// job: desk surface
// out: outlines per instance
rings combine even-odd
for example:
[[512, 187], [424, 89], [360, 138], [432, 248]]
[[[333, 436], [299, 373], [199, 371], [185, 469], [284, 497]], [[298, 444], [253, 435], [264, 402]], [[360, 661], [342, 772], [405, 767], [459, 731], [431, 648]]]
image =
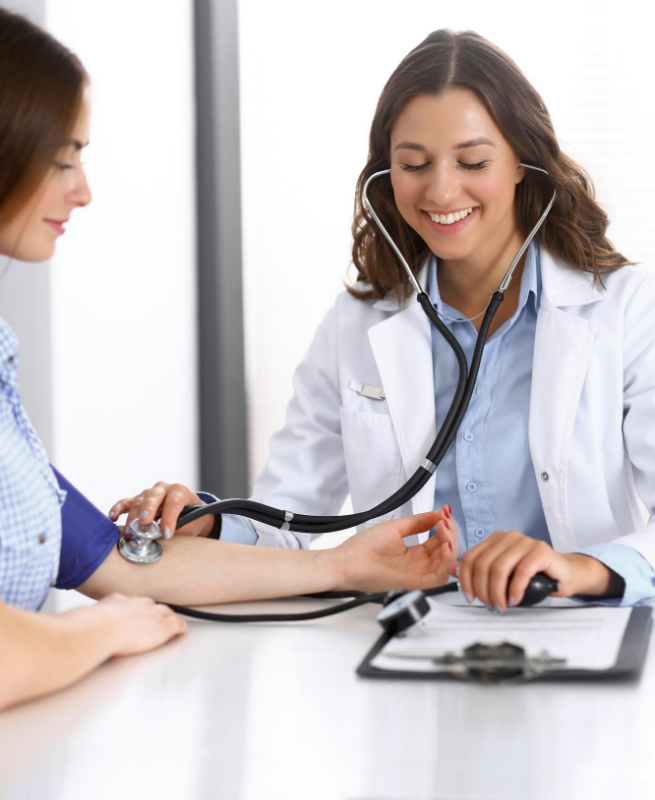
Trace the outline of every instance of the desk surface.
[[[538, 684], [515, 687], [490, 687], [455, 683], [374, 681], [358, 678], [354, 670], [377, 637], [376, 607], [366, 606], [336, 617], [304, 623], [253, 626], [190, 622], [188, 635], [151, 654], [109, 662], [74, 688], [0, 714], [0, 799], [139, 800], [424, 800], [435, 798], [495, 800], [642, 799], [655, 797], [655, 663], [653, 639], [641, 681], [630, 684]], [[309, 610], [319, 601], [293, 600], [229, 606], [233, 611]]]

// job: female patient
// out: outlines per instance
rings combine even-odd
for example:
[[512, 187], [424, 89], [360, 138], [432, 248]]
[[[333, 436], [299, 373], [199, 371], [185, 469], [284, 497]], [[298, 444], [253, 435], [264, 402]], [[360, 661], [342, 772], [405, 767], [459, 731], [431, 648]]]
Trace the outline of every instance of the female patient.
[[[304, 552], [254, 548], [185, 535], [164, 543], [165, 558], [146, 568], [130, 564], [119, 556], [115, 545], [120, 531], [50, 465], [42, 445], [20, 403], [17, 379], [17, 339], [0, 317], [0, 709], [71, 684], [111, 656], [133, 654], [155, 648], [186, 629], [186, 623], [154, 600], [194, 604], [252, 599], [348, 588], [380, 590], [401, 586], [412, 588], [445, 583], [453, 556], [453, 533], [448, 529], [446, 509], [380, 525], [331, 551]], [[73, 210], [88, 204], [92, 198], [80, 159], [89, 138], [89, 109], [86, 74], [79, 60], [51, 37], [21, 17], [0, 9], [0, 254], [28, 262], [48, 260]], [[32, 613], [41, 607], [51, 585], [74, 588], [102, 601], [95, 605], [48, 617]], [[438, 526], [439, 535], [420, 547], [406, 548], [402, 538]], [[139, 598], [109, 593], [118, 591], [148, 595]]]

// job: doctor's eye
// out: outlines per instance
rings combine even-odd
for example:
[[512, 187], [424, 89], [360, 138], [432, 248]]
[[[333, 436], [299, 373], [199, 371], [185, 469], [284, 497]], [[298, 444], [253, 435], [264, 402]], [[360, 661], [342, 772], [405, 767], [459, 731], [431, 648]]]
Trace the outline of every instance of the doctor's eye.
[[419, 165], [400, 164], [401, 168], [405, 171], [410, 172], [414, 172], [422, 170], [430, 164], [427, 163]]
[[468, 170], [475, 170], [482, 169], [486, 167], [488, 163], [487, 161], [484, 161], [473, 164], [468, 164], [460, 161], [460, 165], [464, 168]]
[[55, 162], [55, 166], [61, 171], [73, 169], [74, 165], [66, 163], [60, 162]]

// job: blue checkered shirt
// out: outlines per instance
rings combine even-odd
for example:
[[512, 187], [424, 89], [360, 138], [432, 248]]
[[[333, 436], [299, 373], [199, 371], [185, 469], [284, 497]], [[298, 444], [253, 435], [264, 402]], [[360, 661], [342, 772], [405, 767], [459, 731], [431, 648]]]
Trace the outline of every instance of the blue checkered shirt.
[[7, 603], [31, 610], [40, 608], [58, 574], [62, 534], [61, 509], [67, 493], [60, 489], [43, 447], [20, 402], [17, 379], [18, 360], [18, 339], [4, 320], [0, 317], [0, 597]]

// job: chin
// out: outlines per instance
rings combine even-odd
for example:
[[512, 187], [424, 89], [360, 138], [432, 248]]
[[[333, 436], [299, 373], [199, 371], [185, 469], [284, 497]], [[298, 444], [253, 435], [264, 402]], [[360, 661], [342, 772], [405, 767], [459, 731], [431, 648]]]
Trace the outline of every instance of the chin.
[[19, 247], [12, 257], [20, 261], [34, 263], [44, 262], [50, 259], [55, 254], [56, 247], [54, 242], [48, 243], [35, 243], [31, 246]]

